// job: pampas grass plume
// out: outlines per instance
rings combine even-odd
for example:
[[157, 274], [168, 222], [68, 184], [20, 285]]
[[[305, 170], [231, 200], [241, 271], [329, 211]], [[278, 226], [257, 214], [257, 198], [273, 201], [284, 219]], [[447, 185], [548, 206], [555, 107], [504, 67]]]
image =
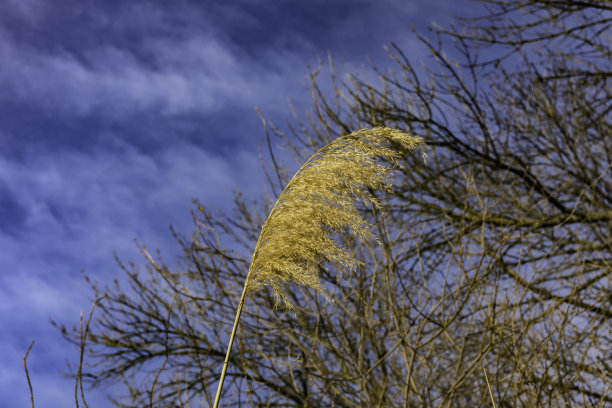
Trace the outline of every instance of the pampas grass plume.
[[[334, 233], [342, 232], [345, 227], [350, 227], [354, 235], [362, 239], [369, 239], [373, 237], [370, 226], [359, 214], [354, 204], [359, 201], [381, 210], [380, 204], [370, 191], [375, 190], [390, 191], [392, 185], [390, 179], [394, 169], [398, 167], [403, 154], [412, 149], [420, 149], [426, 159], [424, 140], [387, 127], [376, 127], [372, 129], [363, 129], [338, 138], [317, 151], [295, 174], [278, 198], [263, 226], [254, 251], [236, 316], [214, 406], [217, 407], [234, 337], [246, 295], [268, 284], [272, 288], [277, 305], [281, 300], [290, 311], [294, 307], [283, 290], [286, 284], [294, 283], [317, 290], [329, 298], [321, 286], [318, 274], [319, 266], [326, 263], [342, 272], [351, 270], [362, 264], [352, 256], [348, 249], [338, 246], [332, 238]], [[391, 168], [380, 163], [377, 159], [390, 164]]]
[[344, 227], [350, 227], [354, 235], [362, 239], [373, 239], [370, 227], [357, 212], [354, 203], [361, 201], [381, 211], [380, 204], [369, 190], [390, 190], [391, 169], [376, 162], [376, 158], [383, 159], [397, 168], [403, 152], [417, 148], [424, 152], [424, 141], [420, 138], [410, 136], [397, 130], [385, 127], [378, 127], [373, 129], [363, 129], [339, 138], [317, 151], [296, 173], [280, 195], [263, 226], [253, 254], [247, 278], [247, 291], [257, 290], [263, 285], [269, 285], [273, 289], [277, 305], [281, 299], [289, 310], [294, 308], [282, 289], [286, 283], [294, 283], [315, 289], [327, 296], [320, 283], [318, 276], [319, 265], [326, 263], [341, 271], [349, 271], [361, 265], [348, 250], [337, 245], [332, 236], [334, 232], [341, 232]]

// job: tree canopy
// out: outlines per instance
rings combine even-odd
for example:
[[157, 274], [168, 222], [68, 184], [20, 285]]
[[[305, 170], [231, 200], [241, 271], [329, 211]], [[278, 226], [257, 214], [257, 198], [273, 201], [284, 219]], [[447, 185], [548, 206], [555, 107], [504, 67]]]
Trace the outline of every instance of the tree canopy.
[[[256, 291], [246, 302], [227, 374], [222, 406], [333, 407], [465, 407], [492, 406], [505, 407], [612, 406], [612, 210], [611, 37], [612, 7], [608, 1], [480, 0], [489, 6], [486, 16], [456, 20], [456, 26], [434, 28], [430, 37], [415, 33], [429, 51], [433, 63], [420, 70], [393, 42], [386, 48], [397, 69], [379, 73], [381, 85], [373, 85], [352, 73], [340, 84], [333, 59], [329, 62], [335, 93], [326, 97], [316, 82], [322, 68], [312, 70], [313, 107], [306, 124], [295, 115], [290, 137], [272, 125], [273, 136], [302, 163], [314, 152], [336, 138], [364, 127], [387, 126], [423, 138], [432, 151], [426, 166], [418, 153], [406, 153], [390, 191], [378, 195], [386, 217], [364, 206], [359, 211], [372, 226], [381, 246], [341, 233], [351, 252], [366, 265], [339, 276], [326, 264], [318, 266], [321, 284], [334, 302], [307, 288], [289, 284], [284, 292], [295, 311], [275, 307], [274, 293], [268, 289]], [[124, 381], [128, 394], [115, 404], [126, 407], [195, 405], [201, 400], [211, 405], [242, 286], [262, 224], [277, 197], [260, 202], [248, 201], [238, 192], [234, 198], [234, 214], [213, 213], [194, 201], [194, 233], [188, 237], [174, 234], [183, 251], [183, 266], [171, 269], [142, 246], [145, 266], [120, 264], [130, 280], [131, 288], [93, 286], [95, 297], [106, 296], [99, 304], [87, 341], [85, 379], [95, 384]], [[281, 191], [289, 180], [287, 169], [272, 161], [276, 178], [267, 176], [273, 192]], [[234, 241], [244, 252], [223, 248], [221, 235]], [[80, 333], [60, 327], [71, 342], [80, 343]], [[145, 386], [133, 380], [149, 372]]]

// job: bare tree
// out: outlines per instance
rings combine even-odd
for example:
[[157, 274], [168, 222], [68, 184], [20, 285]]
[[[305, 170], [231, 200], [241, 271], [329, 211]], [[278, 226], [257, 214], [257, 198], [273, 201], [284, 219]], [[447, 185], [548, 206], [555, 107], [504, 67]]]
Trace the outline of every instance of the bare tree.
[[[364, 206], [361, 213], [373, 226], [381, 246], [359, 241], [344, 233], [350, 249], [367, 267], [339, 276], [323, 264], [318, 274], [333, 303], [312, 291], [290, 285], [285, 292], [296, 310], [275, 309], [272, 290], [259, 290], [247, 300], [226, 380], [222, 406], [349, 407], [493, 406], [504, 407], [612, 406], [612, 282], [612, 126], [610, 122], [610, 4], [602, 1], [489, 0], [490, 13], [476, 20], [459, 20], [460, 28], [438, 28], [432, 38], [419, 37], [429, 50], [436, 67], [421, 74], [396, 45], [387, 47], [398, 71], [379, 72], [382, 84], [376, 87], [349, 72], [349, 81], [339, 85], [332, 58], [330, 64], [335, 94], [327, 100], [317, 83], [320, 67], [312, 71], [313, 109], [306, 126], [297, 118], [290, 137], [274, 127], [274, 133], [300, 163], [327, 142], [365, 126], [389, 126], [423, 137], [432, 149], [431, 161], [423, 167], [418, 154], [406, 154], [392, 191], [379, 197], [387, 212], [385, 219]], [[99, 317], [89, 332], [88, 358], [96, 363], [83, 375], [95, 384], [123, 380], [130, 395], [119, 406], [184, 406], [188, 400], [211, 404], [225, 348], [255, 242], [275, 197], [251, 203], [237, 192], [233, 214], [212, 214], [196, 202], [193, 214], [195, 231], [189, 238], [174, 234], [184, 251], [183, 265], [171, 268], [144, 250], [145, 266], [122, 265], [130, 279], [131, 288], [93, 286], [96, 297], [107, 296], [99, 305]], [[286, 169], [274, 161], [275, 178], [267, 177], [275, 196], [289, 179]], [[222, 245], [223, 236], [240, 247], [230, 251]], [[79, 337], [63, 328], [67, 338], [78, 343]], [[149, 376], [143, 386], [137, 380]], [[485, 47], [487, 59], [479, 57]]]

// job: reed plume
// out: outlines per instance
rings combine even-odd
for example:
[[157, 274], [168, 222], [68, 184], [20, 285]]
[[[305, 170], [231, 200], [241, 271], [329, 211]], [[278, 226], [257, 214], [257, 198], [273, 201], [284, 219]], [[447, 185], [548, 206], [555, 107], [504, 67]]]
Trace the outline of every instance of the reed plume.
[[[290, 310], [293, 306], [283, 290], [286, 284], [294, 283], [313, 288], [329, 298], [321, 285], [318, 275], [319, 266], [326, 263], [341, 271], [349, 271], [363, 264], [352, 256], [349, 250], [338, 245], [332, 238], [333, 234], [349, 226], [354, 235], [362, 239], [374, 238], [370, 226], [359, 214], [354, 204], [359, 200], [381, 211], [381, 206], [371, 190], [390, 191], [392, 185], [390, 179], [404, 153], [413, 149], [420, 149], [426, 159], [424, 141], [391, 128], [377, 127], [372, 129], [362, 129], [339, 138], [320, 149], [306, 161], [289, 182], [278, 198], [263, 226], [253, 253], [230, 339], [214, 406], [217, 407], [237, 326], [246, 295], [266, 285], [272, 287], [277, 305], [282, 300]], [[392, 167], [378, 163], [376, 159], [381, 159]]]
[[[371, 204], [381, 212], [380, 204], [369, 190], [390, 190], [390, 169], [376, 162], [376, 158], [384, 159], [397, 166], [403, 151], [424, 147], [423, 140], [390, 128], [379, 127], [370, 130], [364, 129], [339, 138], [317, 151], [296, 173], [280, 195], [263, 226], [253, 254], [246, 283], [248, 291], [255, 290], [264, 285], [272, 286], [277, 304], [281, 299], [289, 309], [294, 308], [282, 289], [284, 285], [291, 282], [315, 289], [326, 295], [320, 284], [318, 276], [318, 267], [325, 262], [341, 271], [351, 270], [360, 265], [347, 249], [338, 246], [331, 236], [334, 232], [340, 232], [345, 227], [350, 227], [354, 235], [362, 239], [373, 238], [370, 227], [358, 213], [354, 205], [359, 200], [366, 204]], [[400, 151], [389, 146], [399, 147]]]

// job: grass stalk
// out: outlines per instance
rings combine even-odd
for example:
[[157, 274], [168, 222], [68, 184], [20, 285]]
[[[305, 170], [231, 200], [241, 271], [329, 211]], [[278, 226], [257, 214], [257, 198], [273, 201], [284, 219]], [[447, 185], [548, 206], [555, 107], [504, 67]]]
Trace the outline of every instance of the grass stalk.
[[214, 403], [212, 408], [217, 408], [219, 404], [222, 389], [225, 377], [229, 362], [229, 360], [233, 343], [237, 329], [241, 314], [248, 289], [248, 287], [245, 283], [242, 293], [235, 318], [227, 349], [222, 371], [220, 378], [216, 395]]
[[382, 213], [380, 204], [371, 191], [391, 191], [390, 178], [394, 171], [375, 160], [382, 159], [396, 169], [405, 153], [414, 149], [420, 149], [425, 159], [425, 144], [421, 138], [410, 136], [397, 130], [385, 127], [377, 127], [372, 129], [362, 129], [336, 139], [320, 149], [306, 161], [284, 188], [263, 225], [254, 250], [232, 329], [213, 407], [218, 408], [232, 347], [247, 294], [268, 285], [273, 289], [276, 306], [282, 301], [290, 311], [294, 308], [284, 291], [285, 284], [294, 283], [315, 289], [331, 300], [320, 284], [318, 273], [320, 265], [326, 262], [341, 272], [364, 266], [347, 248], [341, 247], [332, 239], [333, 233], [343, 232], [345, 227], [350, 227], [352, 234], [361, 239], [374, 238], [371, 227], [359, 214], [354, 204], [359, 201], [371, 205]]

